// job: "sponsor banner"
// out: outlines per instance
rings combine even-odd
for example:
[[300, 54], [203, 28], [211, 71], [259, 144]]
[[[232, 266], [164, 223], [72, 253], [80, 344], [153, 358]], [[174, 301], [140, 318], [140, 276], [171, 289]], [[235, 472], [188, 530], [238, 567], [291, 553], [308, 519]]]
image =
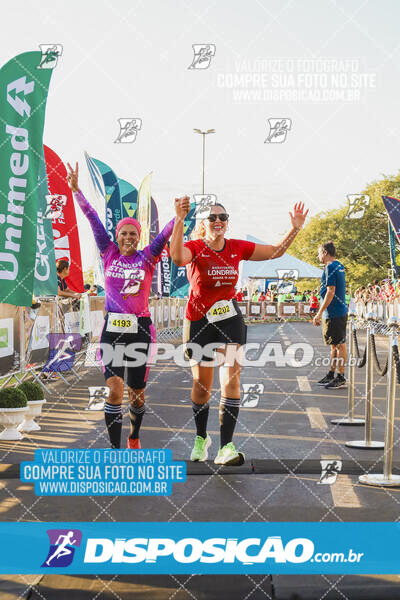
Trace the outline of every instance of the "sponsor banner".
[[[189, 284], [186, 273], [186, 267], [177, 267], [172, 261], [171, 268], [171, 273], [170, 296], [173, 297], [186, 297], [189, 292]], [[185, 219], [184, 226], [184, 242], [190, 241], [190, 236], [196, 224], [195, 211], [196, 213], [196, 204], [191, 202], [191, 208]]]
[[[106, 222], [106, 193], [103, 180], [100, 171], [91, 157], [90, 157], [86, 151], [84, 154], [95, 193], [90, 199], [94, 209], [95, 209], [101, 221], [105, 226]], [[97, 285], [101, 285], [104, 289], [104, 269], [100, 254], [96, 244], [93, 244], [93, 253], [94, 255], [92, 261], [95, 265], [94, 272], [94, 281]]]
[[26, 364], [32, 366], [46, 362], [49, 354], [49, 348], [48, 335], [50, 331], [54, 331], [56, 314], [56, 305], [54, 299], [48, 299], [40, 298], [41, 306], [37, 310], [25, 309], [24, 319], [26, 354]]
[[5, 304], [0, 304], [0, 375], [6, 375], [13, 372], [17, 372], [20, 367], [19, 325], [19, 309], [13, 305]]
[[90, 332], [91, 328], [90, 319], [90, 304], [88, 295], [85, 295], [80, 298], [80, 309], [79, 314], [80, 312], [79, 333], [83, 336]]
[[161, 297], [169, 297], [170, 293], [171, 275], [171, 261], [168, 244], [163, 250], [161, 256], [160, 264], [161, 280]]
[[139, 222], [141, 226], [141, 236], [138, 249], [142, 249], [149, 245], [150, 241], [151, 219], [151, 185], [152, 173], [149, 173], [143, 180], [139, 188], [137, 204], [137, 213], [136, 218]]
[[118, 179], [112, 169], [107, 165], [98, 159], [92, 158], [93, 161], [100, 173], [103, 181], [106, 197], [106, 216], [105, 227], [110, 238], [114, 243], [115, 239], [116, 225], [122, 219], [121, 199]]
[[3, 123], [0, 147], [0, 160], [2, 167], [0, 177], [3, 200], [0, 218], [0, 302], [21, 306], [31, 306], [35, 275], [38, 204], [38, 180], [40, 159], [42, 152], [44, 119], [48, 90], [52, 69], [38, 69], [42, 56], [41, 52], [28, 52], [19, 55], [7, 62], [0, 70], [0, 111]]
[[68, 260], [70, 267], [69, 275], [66, 281], [70, 290], [83, 293], [83, 281], [81, 255], [78, 229], [76, 219], [74, 203], [71, 191], [66, 181], [67, 173], [65, 166], [57, 154], [52, 150], [44, 145], [44, 149], [50, 196], [61, 196], [63, 201], [58, 204], [58, 210], [52, 218], [55, 255], [56, 260], [60, 259], [64, 259]]
[[95, 192], [95, 197], [93, 201], [93, 206], [98, 214], [101, 221], [105, 224], [106, 212], [105, 213], [106, 194], [105, 187], [101, 173], [98, 167], [92, 158], [91, 158], [86, 151], [84, 154], [89, 172], [93, 185]]
[[381, 522], [354, 523], [350, 522], [308, 522], [304, 523], [292, 522], [177, 522], [173, 523], [147, 522], [51, 522], [47, 523], [27, 522], [1, 522], [0, 537], [8, 542], [0, 546], [1, 574], [47, 573], [94, 574], [242, 574], [388, 574], [398, 573], [398, 549], [400, 542], [400, 528], [397, 523]]
[[386, 196], [382, 196], [382, 199], [392, 226], [395, 233], [398, 241], [400, 241], [400, 200], [396, 198]]
[[[151, 197], [151, 210], [150, 233], [150, 244], [155, 238], [159, 232], [159, 224], [158, 211], [157, 206], [155, 200]], [[154, 269], [151, 287], [152, 294], [160, 295], [161, 284], [160, 276], [160, 268], [158, 262]]]
[[122, 214], [122, 218], [130, 217], [132, 218], [136, 218], [138, 191], [133, 185], [126, 181], [118, 178], [118, 180], [121, 198]]
[[50, 203], [50, 207], [48, 207], [49, 192], [48, 190], [46, 166], [43, 150], [39, 161], [38, 181], [38, 202], [37, 225], [36, 256], [34, 287], [34, 296], [57, 296], [58, 290], [56, 264], [52, 224], [52, 212], [58, 209], [58, 215], [62, 215], [62, 207], [60, 211], [59, 206], [63, 202], [61, 201]]

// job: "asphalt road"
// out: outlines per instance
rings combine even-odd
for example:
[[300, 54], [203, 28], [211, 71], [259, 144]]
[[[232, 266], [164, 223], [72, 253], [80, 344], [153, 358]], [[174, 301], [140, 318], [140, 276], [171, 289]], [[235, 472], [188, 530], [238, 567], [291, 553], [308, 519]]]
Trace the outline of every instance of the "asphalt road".
[[[61, 381], [51, 385], [39, 432], [26, 436], [20, 442], [0, 442], [0, 518], [5, 521], [259, 521], [398, 521], [400, 490], [368, 487], [358, 483], [358, 474], [382, 472], [383, 450], [363, 450], [345, 447], [345, 441], [364, 439], [364, 428], [333, 425], [330, 420], [345, 415], [347, 410], [347, 387], [328, 391], [315, 384], [328, 370], [317, 362], [328, 355], [328, 349], [323, 345], [320, 330], [305, 322], [251, 325], [248, 331], [248, 343], [275, 344], [271, 359], [263, 365], [243, 367], [241, 383], [258, 387], [258, 397], [241, 409], [235, 435], [236, 446], [247, 455], [245, 466], [236, 468], [217, 468], [212, 461], [218, 449], [219, 433], [218, 417], [219, 385], [216, 373], [209, 420], [209, 432], [212, 438], [209, 462], [203, 465], [188, 463], [188, 477], [185, 484], [175, 484], [172, 497], [36, 497], [32, 486], [19, 481], [18, 463], [22, 460], [31, 460], [36, 447], [108, 448], [102, 412], [87, 411], [89, 385], [103, 385], [102, 374], [93, 368], [80, 371], [80, 378], [66, 387]], [[77, 598], [205, 599], [226, 598], [293, 600], [340, 599], [400, 599], [400, 579], [396, 576], [266, 576], [152, 576], [115, 576], [44, 576], [29, 592], [34, 600], [72, 597]], [[141, 440], [144, 447], [172, 448], [174, 459], [187, 460], [193, 443], [194, 429], [190, 397], [191, 375], [189, 368], [178, 367], [171, 360], [161, 362], [152, 368], [147, 388], [147, 408], [142, 427]], [[374, 374], [373, 440], [384, 440], [386, 380]], [[26, 580], [4, 576], [0, 582], [0, 599], [14, 598], [12, 588], [22, 596], [30, 589]], [[319, 485], [322, 459], [342, 460], [342, 470], [333, 485]], [[306, 344], [311, 360], [303, 366], [292, 366], [276, 357], [291, 357], [291, 344]], [[365, 369], [356, 369], [356, 417], [364, 416]], [[394, 471], [400, 472], [398, 450], [400, 414], [396, 409]], [[125, 414], [123, 436], [127, 438], [129, 419]], [[377, 343], [383, 358], [386, 340]], [[364, 346], [365, 335], [360, 332], [360, 346]], [[302, 352], [298, 349], [295, 358], [300, 361]]]

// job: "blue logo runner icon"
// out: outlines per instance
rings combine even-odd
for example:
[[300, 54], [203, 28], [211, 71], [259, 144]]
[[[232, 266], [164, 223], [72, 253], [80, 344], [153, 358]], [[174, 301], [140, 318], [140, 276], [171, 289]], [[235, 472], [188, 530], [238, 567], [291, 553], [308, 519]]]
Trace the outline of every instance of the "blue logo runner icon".
[[44, 562], [40, 567], [65, 567], [70, 565], [73, 560], [76, 547], [80, 546], [82, 538], [82, 531], [75, 529], [52, 529], [47, 531], [49, 538], [50, 546], [48, 554]]

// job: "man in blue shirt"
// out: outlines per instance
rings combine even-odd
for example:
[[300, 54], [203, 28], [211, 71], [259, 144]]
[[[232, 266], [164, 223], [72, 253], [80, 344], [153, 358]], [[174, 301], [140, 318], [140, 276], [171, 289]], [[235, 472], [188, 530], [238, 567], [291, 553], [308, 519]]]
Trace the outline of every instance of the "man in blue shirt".
[[[341, 387], [346, 384], [344, 373], [347, 358], [346, 337], [347, 315], [348, 309], [345, 296], [345, 270], [343, 266], [336, 258], [336, 249], [332, 241], [319, 245], [318, 252], [318, 258], [325, 267], [321, 280], [321, 287], [320, 291], [321, 299], [320, 307], [313, 320], [314, 325], [318, 326], [322, 323], [323, 338], [326, 344], [331, 346], [330, 370], [326, 376], [317, 383], [328, 389]], [[338, 373], [335, 378], [336, 368]]]

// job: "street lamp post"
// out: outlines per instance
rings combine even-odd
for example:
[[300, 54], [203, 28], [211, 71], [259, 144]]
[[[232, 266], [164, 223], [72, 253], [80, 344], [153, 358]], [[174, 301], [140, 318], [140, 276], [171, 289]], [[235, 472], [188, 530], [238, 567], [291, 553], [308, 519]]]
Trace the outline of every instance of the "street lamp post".
[[210, 129], [206, 131], [202, 131], [199, 129], [195, 128], [193, 131], [203, 136], [203, 157], [202, 178], [202, 192], [203, 196], [205, 192], [204, 193], [205, 186], [204, 188], [205, 168], [205, 137], [206, 135], [211, 133], [215, 133], [215, 129]]

